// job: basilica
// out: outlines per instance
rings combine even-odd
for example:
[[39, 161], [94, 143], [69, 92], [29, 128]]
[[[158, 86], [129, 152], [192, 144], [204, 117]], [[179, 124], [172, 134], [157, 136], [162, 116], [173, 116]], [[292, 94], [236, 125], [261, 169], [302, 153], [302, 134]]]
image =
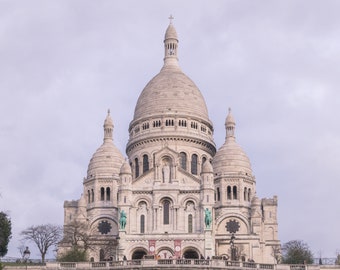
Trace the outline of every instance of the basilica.
[[278, 202], [277, 197], [260, 199], [256, 195], [256, 183], [248, 156], [236, 141], [236, 123], [231, 111], [226, 115], [225, 126], [225, 142], [217, 151], [213, 136], [214, 129], [209, 117], [205, 100], [195, 83], [183, 73], [178, 63], [178, 37], [174, 26], [171, 21], [166, 30], [164, 40], [164, 63], [159, 73], [151, 79], [141, 92], [135, 106], [133, 118], [128, 129], [129, 137], [126, 147], [126, 159], [113, 142], [114, 125], [109, 111], [104, 122], [103, 131], [103, 142], [90, 159], [86, 176], [83, 181], [83, 192], [78, 200], [64, 201], [64, 239], [59, 243], [58, 250], [59, 255], [65, 254], [76, 247], [86, 250], [88, 259], [95, 262], [109, 260], [127, 260], [153, 258], [159, 259], [176, 258], [220, 258], [236, 261], [254, 261], [260, 263], [276, 263], [276, 257], [280, 244], [278, 237], [277, 206]]

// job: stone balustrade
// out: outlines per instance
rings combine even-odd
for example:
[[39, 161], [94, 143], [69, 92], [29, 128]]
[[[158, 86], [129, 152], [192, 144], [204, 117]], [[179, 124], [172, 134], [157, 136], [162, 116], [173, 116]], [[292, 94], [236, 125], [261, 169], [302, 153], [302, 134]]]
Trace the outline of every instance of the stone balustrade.
[[212, 260], [200, 259], [145, 259], [143, 260], [130, 260], [120, 261], [98, 262], [48, 262], [44, 265], [35, 265], [29, 264], [25, 265], [9, 266], [5, 265], [4, 270], [91, 270], [89, 269], [98, 270], [109, 270], [138, 269], [158, 270], [163, 269], [179, 270], [182, 269], [192, 269], [215, 270], [219, 269], [240, 270], [340, 270], [340, 265], [302, 265], [266, 264], [251, 262], [245, 262], [231, 261], [219, 259], [210, 259]]
[[[245, 270], [248, 269], [254, 270], [252, 269], [276, 270], [276, 265], [272, 264], [262, 264], [247, 262], [235, 262], [224, 260], [217, 260], [195, 259], [160, 259], [156, 260], [153, 259], [149, 260], [134, 260], [120, 261], [100, 262], [78, 263], [46, 263], [46, 270], [63, 270], [94, 269], [98, 270], [103, 269], [171, 269], [239, 269]], [[287, 268], [286, 270], [292, 270]]]

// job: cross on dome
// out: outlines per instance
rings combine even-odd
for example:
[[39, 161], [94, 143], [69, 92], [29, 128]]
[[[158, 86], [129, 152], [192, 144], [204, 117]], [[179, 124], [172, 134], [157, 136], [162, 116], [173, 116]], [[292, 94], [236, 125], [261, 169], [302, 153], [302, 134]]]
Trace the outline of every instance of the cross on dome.
[[170, 20], [170, 23], [171, 25], [174, 18], [171, 14], [168, 19]]

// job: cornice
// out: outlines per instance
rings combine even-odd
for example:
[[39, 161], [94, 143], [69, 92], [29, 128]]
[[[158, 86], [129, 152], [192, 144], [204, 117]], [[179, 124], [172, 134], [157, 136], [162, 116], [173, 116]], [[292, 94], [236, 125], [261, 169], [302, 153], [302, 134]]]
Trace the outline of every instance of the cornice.
[[215, 144], [202, 139], [197, 138], [190, 136], [169, 136], [159, 135], [150, 137], [150, 134], [148, 134], [148, 137], [139, 139], [140, 140], [131, 140], [128, 144], [126, 150], [127, 154], [128, 154], [135, 148], [139, 146], [144, 146], [148, 144], [156, 142], [173, 141], [181, 141], [191, 143], [198, 145], [200, 145], [204, 150], [208, 150], [212, 156], [214, 156], [216, 152]]

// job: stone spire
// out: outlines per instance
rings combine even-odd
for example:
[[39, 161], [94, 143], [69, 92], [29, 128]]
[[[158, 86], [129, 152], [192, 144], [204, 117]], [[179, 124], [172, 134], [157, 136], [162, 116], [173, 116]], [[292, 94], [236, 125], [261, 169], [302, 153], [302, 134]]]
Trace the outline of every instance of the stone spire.
[[235, 121], [231, 112], [231, 108], [229, 108], [229, 112], [226, 119], [225, 123], [226, 133], [226, 139], [231, 138], [235, 138], [235, 125], [236, 127]]
[[109, 141], [113, 141], [113, 129], [114, 127], [112, 119], [110, 115], [110, 110], [108, 110], [108, 113], [106, 118], [104, 122], [104, 142]]
[[177, 66], [178, 66], [178, 57], [177, 59], [178, 53], [178, 39], [176, 30], [172, 23], [173, 18], [171, 14], [169, 18], [170, 22], [165, 34], [164, 43], [165, 52], [164, 61], [164, 66], [172, 65]]

